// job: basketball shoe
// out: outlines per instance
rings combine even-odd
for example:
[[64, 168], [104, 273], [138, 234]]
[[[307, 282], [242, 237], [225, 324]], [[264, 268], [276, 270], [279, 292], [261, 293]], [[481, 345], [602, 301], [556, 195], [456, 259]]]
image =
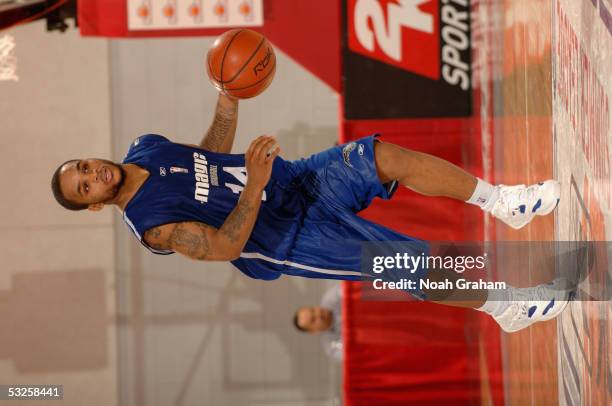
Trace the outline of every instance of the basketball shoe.
[[560, 197], [560, 185], [558, 181], [552, 180], [548, 180], [527, 187], [524, 185], [510, 186], [500, 185], [496, 186], [498, 195], [489, 211], [494, 216], [515, 229], [519, 229], [526, 225], [537, 215], [543, 216], [552, 212], [558, 204]]
[[573, 295], [573, 289], [569, 281], [565, 278], [559, 278], [548, 284], [544, 284], [533, 287], [525, 288], [508, 287], [509, 295], [508, 307], [499, 315], [493, 317], [504, 331], [509, 332], [514, 332], [525, 328], [539, 321], [545, 321], [556, 317], [563, 311]]

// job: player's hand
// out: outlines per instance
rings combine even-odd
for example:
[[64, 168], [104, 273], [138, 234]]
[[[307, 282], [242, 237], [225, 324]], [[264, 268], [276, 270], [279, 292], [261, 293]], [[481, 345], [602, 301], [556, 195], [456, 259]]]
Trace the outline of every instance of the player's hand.
[[248, 177], [247, 180], [247, 185], [263, 190], [270, 179], [273, 161], [280, 152], [280, 148], [277, 144], [273, 136], [264, 135], [259, 137], [252, 141], [245, 154], [246, 168]]

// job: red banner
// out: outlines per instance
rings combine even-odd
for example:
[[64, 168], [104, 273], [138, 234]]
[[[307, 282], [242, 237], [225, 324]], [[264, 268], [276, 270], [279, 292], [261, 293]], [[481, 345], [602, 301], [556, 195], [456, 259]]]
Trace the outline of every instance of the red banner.
[[424, 0], [413, 2], [398, 2], [394, 0], [348, 0], [347, 8], [348, 45], [351, 51], [361, 54], [408, 71], [434, 79], [439, 79], [440, 75], [439, 32], [439, 3], [434, 0]]

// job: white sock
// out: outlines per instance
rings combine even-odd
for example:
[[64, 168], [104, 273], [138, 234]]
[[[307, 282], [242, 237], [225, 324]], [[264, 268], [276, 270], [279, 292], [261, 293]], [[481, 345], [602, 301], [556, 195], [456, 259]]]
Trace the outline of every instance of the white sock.
[[472, 195], [466, 202], [467, 203], [476, 205], [487, 212], [491, 210], [495, 202], [498, 198], [499, 192], [497, 187], [477, 177], [477, 184], [474, 191]]
[[505, 289], [488, 289], [488, 296], [486, 301], [480, 308], [476, 308], [476, 310], [484, 312], [492, 316], [496, 317], [500, 315], [508, 308], [509, 304], [509, 288]]

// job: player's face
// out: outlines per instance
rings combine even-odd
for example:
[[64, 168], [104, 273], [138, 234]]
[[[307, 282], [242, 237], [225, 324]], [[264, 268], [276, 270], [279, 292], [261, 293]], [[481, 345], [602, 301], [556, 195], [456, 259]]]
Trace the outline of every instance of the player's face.
[[298, 324], [303, 328], [312, 333], [322, 332], [330, 328], [333, 316], [330, 310], [320, 307], [308, 307], [306, 308], [302, 308], [298, 313]]
[[117, 195], [125, 177], [122, 167], [108, 160], [96, 159], [85, 159], [72, 161], [64, 165], [60, 173], [60, 186], [63, 193], [66, 198], [71, 201], [80, 204], [86, 204], [107, 203], [112, 201]]

